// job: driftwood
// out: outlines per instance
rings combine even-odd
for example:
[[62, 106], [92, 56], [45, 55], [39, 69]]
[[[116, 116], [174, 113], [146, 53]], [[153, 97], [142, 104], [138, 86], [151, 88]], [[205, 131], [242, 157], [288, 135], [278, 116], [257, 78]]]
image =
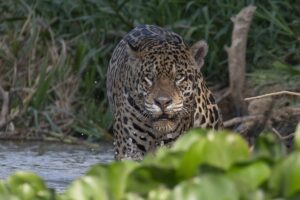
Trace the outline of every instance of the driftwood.
[[250, 145], [253, 145], [258, 135], [265, 129], [273, 133], [281, 140], [287, 144], [287, 146], [291, 146], [291, 139], [293, 139], [295, 129], [296, 125], [300, 122], [300, 108], [296, 107], [288, 106], [283, 106], [276, 107], [276, 100], [280, 97], [284, 95], [300, 96], [300, 93], [282, 91], [249, 98], [245, 98], [250, 102], [248, 108], [248, 115], [246, 116], [233, 118], [224, 122], [224, 127], [234, 130], [243, 136], [248, 141]]
[[[250, 145], [253, 145], [257, 137], [263, 130], [267, 130], [275, 134], [280, 139], [287, 143], [289, 147], [291, 143], [290, 141], [293, 137], [296, 125], [300, 122], [300, 108], [297, 108], [285, 106], [277, 106], [277, 99], [283, 96], [295, 97], [299, 97], [300, 93], [289, 91], [281, 91], [248, 98], [244, 98], [245, 85], [246, 75], [246, 54], [247, 38], [250, 26], [256, 7], [254, 6], [249, 6], [242, 9], [236, 16], [231, 19], [233, 23], [232, 41], [230, 47], [224, 47], [228, 55], [229, 87], [217, 100], [223, 107], [228, 116], [229, 120], [224, 121], [224, 128], [234, 130], [247, 139]], [[229, 119], [229, 116], [234, 118]]]
[[224, 94], [222, 98], [229, 96], [234, 104], [237, 115], [241, 116], [246, 113], [246, 106], [244, 101], [243, 94], [245, 83], [246, 53], [245, 55], [246, 50], [248, 33], [252, 18], [256, 8], [255, 6], [248, 6], [241, 10], [236, 16], [231, 18], [233, 25], [233, 29], [231, 47], [224, 47], [228, 54], [229, 74], [229, 78], [230, 82], [229, 85], [229, 90]]

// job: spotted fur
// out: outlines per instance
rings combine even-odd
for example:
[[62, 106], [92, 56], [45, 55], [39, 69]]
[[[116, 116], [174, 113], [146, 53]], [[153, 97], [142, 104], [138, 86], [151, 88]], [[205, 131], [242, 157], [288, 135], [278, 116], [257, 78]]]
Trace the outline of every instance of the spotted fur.
[[199, 41], [190, 48], [186, 45], [181, 37], [176, 33], [167, 31], [159, 27], [152, 25], [140, 25], [124, 36], [113, 52], [107, 75], [107, 94], [114, 121], [113, 128], [115, 152], [116, 159], [131, 159], [138, 160], [142, 159], [145, 153], [155, 150], [158, 146], [171, 144], [182, 134], [188, 129], [192, 127], [213, 128], [219, 128], [222, 123], [217, 104], [215, 103], [213, 95], [206, 86], [202, 75], [200, 69], [204, 62], [204, 58], [207, 52], [207, 44], [203, 41]]

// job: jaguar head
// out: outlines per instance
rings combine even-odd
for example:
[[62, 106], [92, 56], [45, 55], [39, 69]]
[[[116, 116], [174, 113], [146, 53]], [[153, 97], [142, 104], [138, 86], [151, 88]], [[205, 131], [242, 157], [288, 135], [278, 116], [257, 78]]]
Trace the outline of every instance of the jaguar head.
[[134, 65], [133, 69], [134, 79], [139, 81], [134, 82], [137, 92], [136, 96], [137, 100], [136, 103], [142, 111], [144, 116], [149, 122], [152, 125], [153, 129], [161, 133], [169, 133], [175, 131], [182, 119], [193, 115], [195, 94], [195, 90], [197, 85], [196, 81], [196, 77], [200, 75], [200, 69], [204, 62], [204, 58], [207, 52], [207, 44], [203, 41], [199, 41], [190, 48], [185, 45], [177, 45], [165, 43], [158, 45], [149, 46], [149, 48], [145, 48], [141, 51], [131, 48], [129, 44], [128, 47], [130, 65]]

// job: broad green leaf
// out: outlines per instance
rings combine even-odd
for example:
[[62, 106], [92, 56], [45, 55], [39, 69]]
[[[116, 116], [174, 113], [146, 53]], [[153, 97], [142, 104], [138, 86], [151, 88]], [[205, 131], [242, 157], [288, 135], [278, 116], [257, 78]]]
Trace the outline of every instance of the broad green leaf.
[[144, 200], [146, 199], [142, 197], [135, 193], [127, 193], [124, 197], [123, 199], [126, 200]]
[[180, 162], [180, 160], [179, 158], [185, 153], [182, 151], [176, 151], [170, 150], [166, 148], [159, 148], [154, 154], [150, 154], [146, 155], [146, 156], [142, 162], [142, 164], [149, 165], [154, 165], [160, 167], [167, 167], [177, 168]]
[[254, 151], [254, 157], [258, 158], [262, 158], [270, 161], [273, 162], [279, 161], [283, 156], [287, 154], [287, 150], [283, 143], [273, 134], [269, 133], [263, 133], [256, 139]]
[[207, 130], [199, 129], [193, 129], [189, 131], [188, 132], [188, 133], [180, 137], [170, 149], [165, 147], [162, 147], [157, 150], [154, 154], [151, 154], [147, 155], [143, 161], [143, 163], [147, 165], [149, 164], [153, 166], [154, 165], [158, 167], [169, 168], [169, 167], [174, 168], [178, 168], [178, 167], [181, 162], [181, 158], [185, 152], [185, 151], [191, 147], [193, 143], [197, 142], [200, 139], [205, 137], [206, 132], [205, 131]]
[[239, 193], [235, 185], [231, 180], [224, 176], [210, 175], [205, 175], [203, 176], [194, 178], [190, 180], [183, 182], [174, 188], [174, 190], [171, 196], [173, 200], [199, 200], [197, 199], [206, 200], [239, 200]]
[[132, 162], [126, 161], [128, 162], [118, 162], [114, 163], [108, 167], [108, 173], [110, 188], [112, 199], [121, 199], [125, 193], [125, 190], [127, 186], [127, 180], [130, 173], [136, 168], [137, 164]]
[[197, 128], [199, 129], [192, 129], [188, 131], [189, 132], [185, 134], [178, 139], [175, 143], [171, 149], [173, 151], [183, 151], [188, 149], [196, 142], [200, 139], [204, 137], [207, 132], [208, 131], [203, 129]]
[[124, 161], [122, 162], [114, 162], [109, 165], [98, 165], [93, 167], [88, 173], [86, 174], [102, 180], [106, 180], [106, 188], [109, 193], [110, 198], [113, 199], [120, 199], [124, 196], [127, 185], [127, 181], [128, 177], [132, 170], [139, 164], [131, 161]]
[[295, 149], [300, 150], [300, 123], [299, 123], [296, 129], [294, 140], [295, 142]]
[[148, 200], [172, 200], [171, 197], [171, 190], [167, 189], [169, 188], [163, 187], [158, 187], [158, 189], [150, 191], [148, 194]]
[[9, 193], [8, 187], [7, 186], [4, 181], [5, 180], [0, 180], [0, 200], [4, 199], [8, 199]]
[[242, 195], [241, 199], [246, 200], [274, 200], [271, 197], [271, 196], [267, 190], [265, 190], [259, 189], [253, 192], [249, 192], [241, 193], [240, 191], [241, 197]]
[[190, 177], [196, 174], [198, 167], [203, 164], [212, 166], [224, 170], [228, 170], [234, 163], [245, 160], [249, 158], [249, 151], [248, 146], [244, 140], [239, 136], [235, 134], [230, 134], [226, 132], [218, 132], [210, 131], [205, 138], [199, 138], [186, 152], [181, 161], [181, 163], [177, 172], [178, 176], [182, 178], [186, 177]]
[[283, 161], [277, 164], [274, 169], [271, 177], [269, 181], [269, 186], [274, 195], [279, 195], [279, 196], [283, 195], [285, 197], [293, 197], [293, 195], [296, 195], [300, 193], [300, 152], [298, 151], [292, 153], [286, 157]]
[[26, 184], [30, 184], [30, 186], [35, 188], [35, 190], [41, 190], [46, 189], [46, 186], [44, 181], [37, 175], [33, 173], [29, 172], [16, 172], [16, 173], [12, 175], [9, 177], [7, 182], [8, 182], [9, 187], [18, 187], [19, 185]]
[[226, 170], [230, 168], [234, 163], [247, 159], [249, 156], [249, 151], [248, 146], [244, 140], [239, 136], [234, 134], [222, 133], [218, 133], [212, 132], [208, 134], [207, 139], [206, 148], [204, 152], [204, 162], [213, 166], [221, 168]]
[[135, 169], [130, 175], [127, 184], [128, 182], [128, 191], [133, 192], [135, 192], [139, 194], [146, 194], [150, 191], [155, 189], [160, 186], [173, 187], [176, 185], [177, 181], [175, 175], [175, 170], [171, 168], [166, 168], [155, 166], [147, 165], [149, 166], [141, 166]]
[[257, 162], [252, 162], [248, 164], [244, 165], [238, 165], [231, 168], [228, 172], [228, 177], [230, 177], [235, 183], [238, 190], [243, 194], [245, 194], [249, 192], [252, 192], [259, 188], [260, 185], [267, 181], [270, 176], [271, 172], [270, 168], [269, 167], [265, 162], [261, 161], [255, 161]]
[[176, 172], [177, 177], [183, 179], [191, 177], [195, 175], [199, 166], [203, 161], [203, 155], [202, 157], [205, 148], [206, 142], [206, 138], [202, 138], [204, 139], [198, 140], [185, 152], [186, 153], [182, 156], [180, 164]]
[[76, 200], [86, 200], [90, 199], [97, 200], [107, 200], [111, 199], [108, 193], [106, 180], [100, 179], [99, 177], [95, 177], [87, 175], [73, 182], [72, 183], [65, 193], [64, 196], [65, 199]]
[[29, 172], [17, 172], [9, 177], [7, 181], [7, 184], [9, 189], [11, 193], [17, 196], [23, 200], [40, 199], [50, 199], [52, 195], [50, 190], [48, 190], [45, 183], [40, 177], [33, 173]]

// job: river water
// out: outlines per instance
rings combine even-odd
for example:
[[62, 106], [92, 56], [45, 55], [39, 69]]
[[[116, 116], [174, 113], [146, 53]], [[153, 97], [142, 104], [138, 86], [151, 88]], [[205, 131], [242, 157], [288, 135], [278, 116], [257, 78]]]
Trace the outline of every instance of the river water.
[[73, 145], [57, 143], [41, 142], [27, 142], [5, 141], [0, 141], [0, 179], [4, 179], [16, 171], [29, 171], [34, 172], [43, 178], [49, 187], [54, 189], [59, 192], [64, 191], [70, 182], [84, 174], [92, 165], [99, 163], [105, 163], [113, 161], [113, 148], [111, 144], [106, 143], [100, 144], [100, 148], [94, 149], [79, 145]]

